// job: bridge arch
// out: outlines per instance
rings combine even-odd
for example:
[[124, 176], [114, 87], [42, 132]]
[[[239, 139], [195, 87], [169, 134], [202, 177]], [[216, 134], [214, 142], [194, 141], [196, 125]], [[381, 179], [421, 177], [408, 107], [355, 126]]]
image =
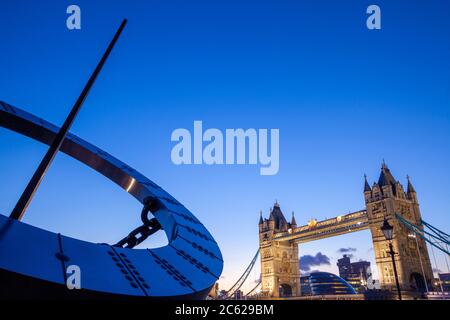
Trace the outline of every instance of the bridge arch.
[[426, 281], [423, 276], [423, 275], [417, 272], [413, 272], [410, 274], [410, 278], [409, 280], [411, 289], [415, 291], [424, 292], [426, 291]]
[[279, 296], [282, 297], [288, 297], [292, 296], [293, 291], [291, 285], [285, 283], [281, 283], [279, 287]]

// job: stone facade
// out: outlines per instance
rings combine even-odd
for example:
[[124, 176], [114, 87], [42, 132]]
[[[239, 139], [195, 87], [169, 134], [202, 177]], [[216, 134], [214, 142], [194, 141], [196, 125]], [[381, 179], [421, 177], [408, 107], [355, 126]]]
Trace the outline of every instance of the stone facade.
[[416, 192], [408, 178], [408, 184], [406, 192], [401, 184], [395, 180], [387, 166], [383, 164], [379, 180], [370, 187], [365, 181], [364, 195], [372, 238], [375, 257], [381, 284], [384, 289], [395, 289], [395, 281], [391, 257], [389, 253], [389, 242], [385, 240], [380, 228], [385, 216], [394, 228], [393, 248], [396, 253], [395, 258], [401, 290], [414, 291], [425, 290], [425, 283], [422, 275], [425, 274], [426, 282], [430, 289], [433, 278], [433, 273], [425, 241], [419, 237], [415, 237], [412, 232], [395, 218], [396, 212], [400, 215], [417, 226], [422, 227], [421, 216]]
[[260, 252], [262, 279], [262, 291], [267, 295], [275, 297], [284, 296], [296, 296], [300, 295], [300, 278], [298, 254], [298, 245], [290, 241], [273, 241], [273, 235], [279, 232], [286, 232], [290, 229], [296, 227], [295, 219], [293, 215], [290, 224], [286, 221], [278, 203], [275, 203], [268, 219], [263, 220], [261, 216], [259, 226], [260, 248]]

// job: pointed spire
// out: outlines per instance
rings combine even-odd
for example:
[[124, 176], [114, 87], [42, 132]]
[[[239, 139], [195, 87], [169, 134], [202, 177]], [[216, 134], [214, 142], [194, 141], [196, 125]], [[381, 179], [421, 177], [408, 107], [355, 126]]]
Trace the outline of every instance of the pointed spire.
[[261, 209], [260, 211], [260, 215], [259, 224], [263, 224], [262, 211]]
[[270, 211], [269, 217], [269, 221], [271, 221], [275, 220], [273, 213], [273, 209], [271, 206], [269, 213]]
[[273, 208], [272, 207], [269, 219], [275, 222], [275, 228], [281, 230], [281, 227], [288, 224], [283, 214], [279, 205], [278, 201], [276, 201]]
[[365, 183], [364, 184], [364, 192], [371, 192], [371, 189], [369, 183], [368, 185], [367, 176], [368, 175], [364, 174]]
[[276, 199], [274, 206], [274, 207], [278, 207], [279, 208], [280, 207], [278, 202]]
[[291, 225], [295, 225], [296, 226], [297, 225], [294, 214], [294, 211], [292, 211], [292, 214]]
[[380, 176], [379, 175], [378, 185], [381, 187], [388, 185], [394, 186], [396, 182], [395, 178], [394, 178], [384, 160], [383, 158]]
[[416, 193], [416, 192], [411, 182], [409, 175], [407, 175], [407, 179], [408, 183], [407, 188], [407, 192], [408, 194], [415, 193]]

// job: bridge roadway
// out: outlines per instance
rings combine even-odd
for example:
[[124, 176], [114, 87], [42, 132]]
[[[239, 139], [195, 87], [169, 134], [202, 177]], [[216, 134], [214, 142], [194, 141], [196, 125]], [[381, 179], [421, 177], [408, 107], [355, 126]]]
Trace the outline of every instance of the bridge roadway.
[[367, 212], [366, 210], [361, 210], [359, 211], [320, 221], [312, 220], [306, 225], [295, 228], [285, 232], [275, 234], [273, 240], [276, 241], [292, 241], [298, 243], [303, 243], [326, 238], [363, 230], [368, 229], [369, 226]]

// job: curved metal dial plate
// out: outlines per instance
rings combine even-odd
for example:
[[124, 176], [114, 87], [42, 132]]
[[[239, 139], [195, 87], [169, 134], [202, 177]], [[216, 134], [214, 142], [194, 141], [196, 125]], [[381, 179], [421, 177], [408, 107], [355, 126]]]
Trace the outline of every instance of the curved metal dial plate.
[[[209, 232], [193, 214], [167, 192], [140, 173], [104, 151], [74, 135], [69, 133], [61, 147], [61, 151], [83, 163], [105, 176], [136, 198], [141, 203], [149, 196], [158, 200], [159, 208], [153, 214], [166, 234], [169, 244], [164, 247], [153, 249], [129, 249], [114, 247], [104, 244], [95, 244], [46, 231], [0, 215], [0, 269], [64, 286], [66, 277], [65, 270], [68, 265], [76, 265], [80, 267], [82, 276], [82, 289], [87, 291], [117, 295], [183, 298], [195, 297], [200, 298], [205, 297], [209, 290], [219, 278], [223, 268], [223, 261], [219, 247]], [[58, 131], [58, 127], [25, 111], [0, 101], [0, 126], [1, 126], [49, 145]]]

